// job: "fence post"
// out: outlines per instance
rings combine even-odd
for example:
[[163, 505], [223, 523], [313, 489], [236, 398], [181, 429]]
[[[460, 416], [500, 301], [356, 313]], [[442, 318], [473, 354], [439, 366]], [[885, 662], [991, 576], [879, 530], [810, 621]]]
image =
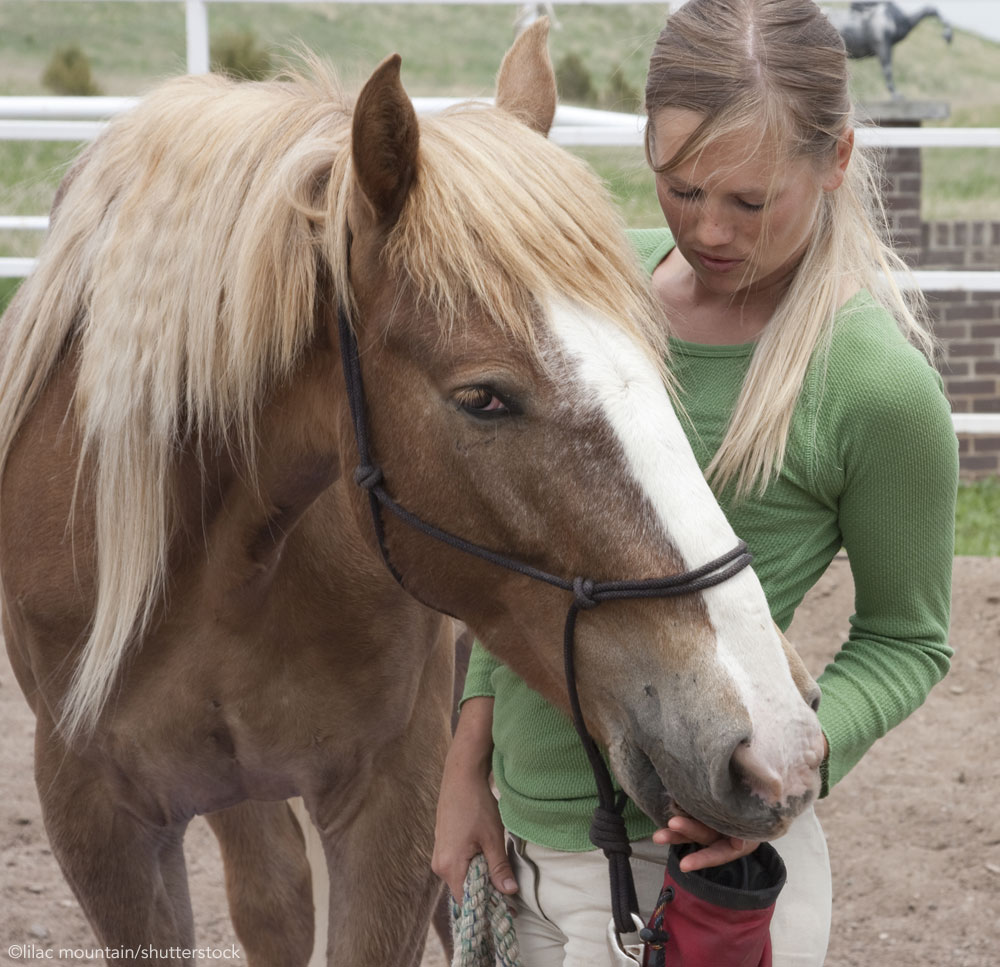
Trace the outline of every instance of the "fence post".
[[187, 69], [189, 74], [200, 74], [209, 73], [210, 67], [208, 12], [205, 0], [185, 0], [186, 16], [186, 41]]

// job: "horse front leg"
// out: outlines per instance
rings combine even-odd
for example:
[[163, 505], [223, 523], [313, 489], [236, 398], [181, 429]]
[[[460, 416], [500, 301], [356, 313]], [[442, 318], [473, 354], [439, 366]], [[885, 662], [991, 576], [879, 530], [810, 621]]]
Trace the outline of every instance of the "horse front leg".
[[452, 646], [449, 640], [438, 667], [426, 674], [408, 728], [372, 753], [367, 747], [362, 754], [366, 764], [349, 779], [346, 788], [340, 783], [325, 793], [304, 796], [322, 841], [329, 874], [329, 910], [326, 957], [327, 967], [386, 967], [419, 967], [432, 913], [443, 887], [430, 868], [438, 790], [450, 736]]
[[205, 816], [218, 840], [225, 869], [226, 888], [232, 922], [250, 967], [306, 967], [313, 947], [314, 919], [311, 874], [302, 831], [288, 804], [284, 802], [246, 802]]
[[[429, 869], [433, 840], [434, 798], [426, 791], [424, 778], [406, 762], [405, 750], [397, 767], [367, 784], [364, 804], [349, 824], [332, 823], [336, 831], [331, 839], [329, 825], [320, 820], [320, 834], [323, 840], [329, 874], [329, 908], [326, 962], [329, 967], [385, 967], [419, 967], [430, 920], [441, 893], [442, 883]], [[320, 813], [338, 810], [337, 803], [329, 803]]]
[[890, 94], [895, 98], [897, 95], [894, 84], [892, 62], [892, 50], [889, 44], [880, 43], [877, 47], [876, 53]]
[[36, 724], [35, 773], [44, 823], [52, 851], [91, 925], [101, 947], [110, 950], [108, 964], [127, 959], [132, 963], [189, 967], [193, 963], [180, 952], [194, 948], [194, 928], [183, 849], [184, 823], [155, 824], [140, 817], [139, 812], [123, 799], [110, 772], [69, 750], [42, 712]]

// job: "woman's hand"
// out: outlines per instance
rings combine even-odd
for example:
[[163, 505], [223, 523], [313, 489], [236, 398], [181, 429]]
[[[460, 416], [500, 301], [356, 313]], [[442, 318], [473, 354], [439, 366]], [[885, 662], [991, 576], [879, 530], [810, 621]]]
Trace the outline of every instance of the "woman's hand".
[[652, 837], [655, 843], [677, 845], [691, 843], [697, 843], [704, 847], [689, 854], [682, 859], [679, 864], [681, 871], [687, 873], [702, 869], [722, 865], [732, 860], [747, 856], [757, 848], [760, 842], [726, 836], [698, 821], [686, 816], [675, 816], [669, 820], [667, 827], [657, 830]]
[[432, 868], [446, 883], [455, 898], [461, 900], [469, 865], [473, 857], [480, 852], [485, 856], [493, 885], [504, 894], [516, 893], [517, 885], [506, 853], [504, 829], [497, 804], [489, 785], [493, 700], [489, 698], [473, 698], [463, 704], [454, 739], [446, 761], [438, 805]]

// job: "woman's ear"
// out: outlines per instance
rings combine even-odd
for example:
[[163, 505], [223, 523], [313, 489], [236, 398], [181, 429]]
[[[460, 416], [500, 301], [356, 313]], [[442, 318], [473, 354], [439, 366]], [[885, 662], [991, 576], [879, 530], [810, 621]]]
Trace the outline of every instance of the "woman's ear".
[[837, 153], [835, 165], [822, 184], [822, 188], [826, 191], [833, 191], [840, 187], [843, 182], [854, 148], [855, 137], [853, 128], [848, 128], [839, 139], [837, 145]]

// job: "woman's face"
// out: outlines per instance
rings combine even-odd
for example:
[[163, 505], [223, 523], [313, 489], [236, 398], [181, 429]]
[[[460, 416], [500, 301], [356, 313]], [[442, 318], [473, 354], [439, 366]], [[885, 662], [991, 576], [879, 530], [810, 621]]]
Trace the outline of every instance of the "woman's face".
[[[748, 138], [734, 135], [720, 138], [708, 144], [703, 151], [671, 171], [655, 175], [658, 199], [677, 245], [703, 291], [714, 295], [750, 294], [784, 286], [804, 252], [812, 234], [823, 192], [839, 188], [850, 156], [850, 138], [845, 138], [831, 164], [819, 168], [812, 159], [780, 160], [780, 146], [764, 138], [760, 144], [748, 144]], [[661, 165], [675, 155], [702, 121], [702, 115], [685, 109], [664, 108], [652, 118], [652, 163]]]

